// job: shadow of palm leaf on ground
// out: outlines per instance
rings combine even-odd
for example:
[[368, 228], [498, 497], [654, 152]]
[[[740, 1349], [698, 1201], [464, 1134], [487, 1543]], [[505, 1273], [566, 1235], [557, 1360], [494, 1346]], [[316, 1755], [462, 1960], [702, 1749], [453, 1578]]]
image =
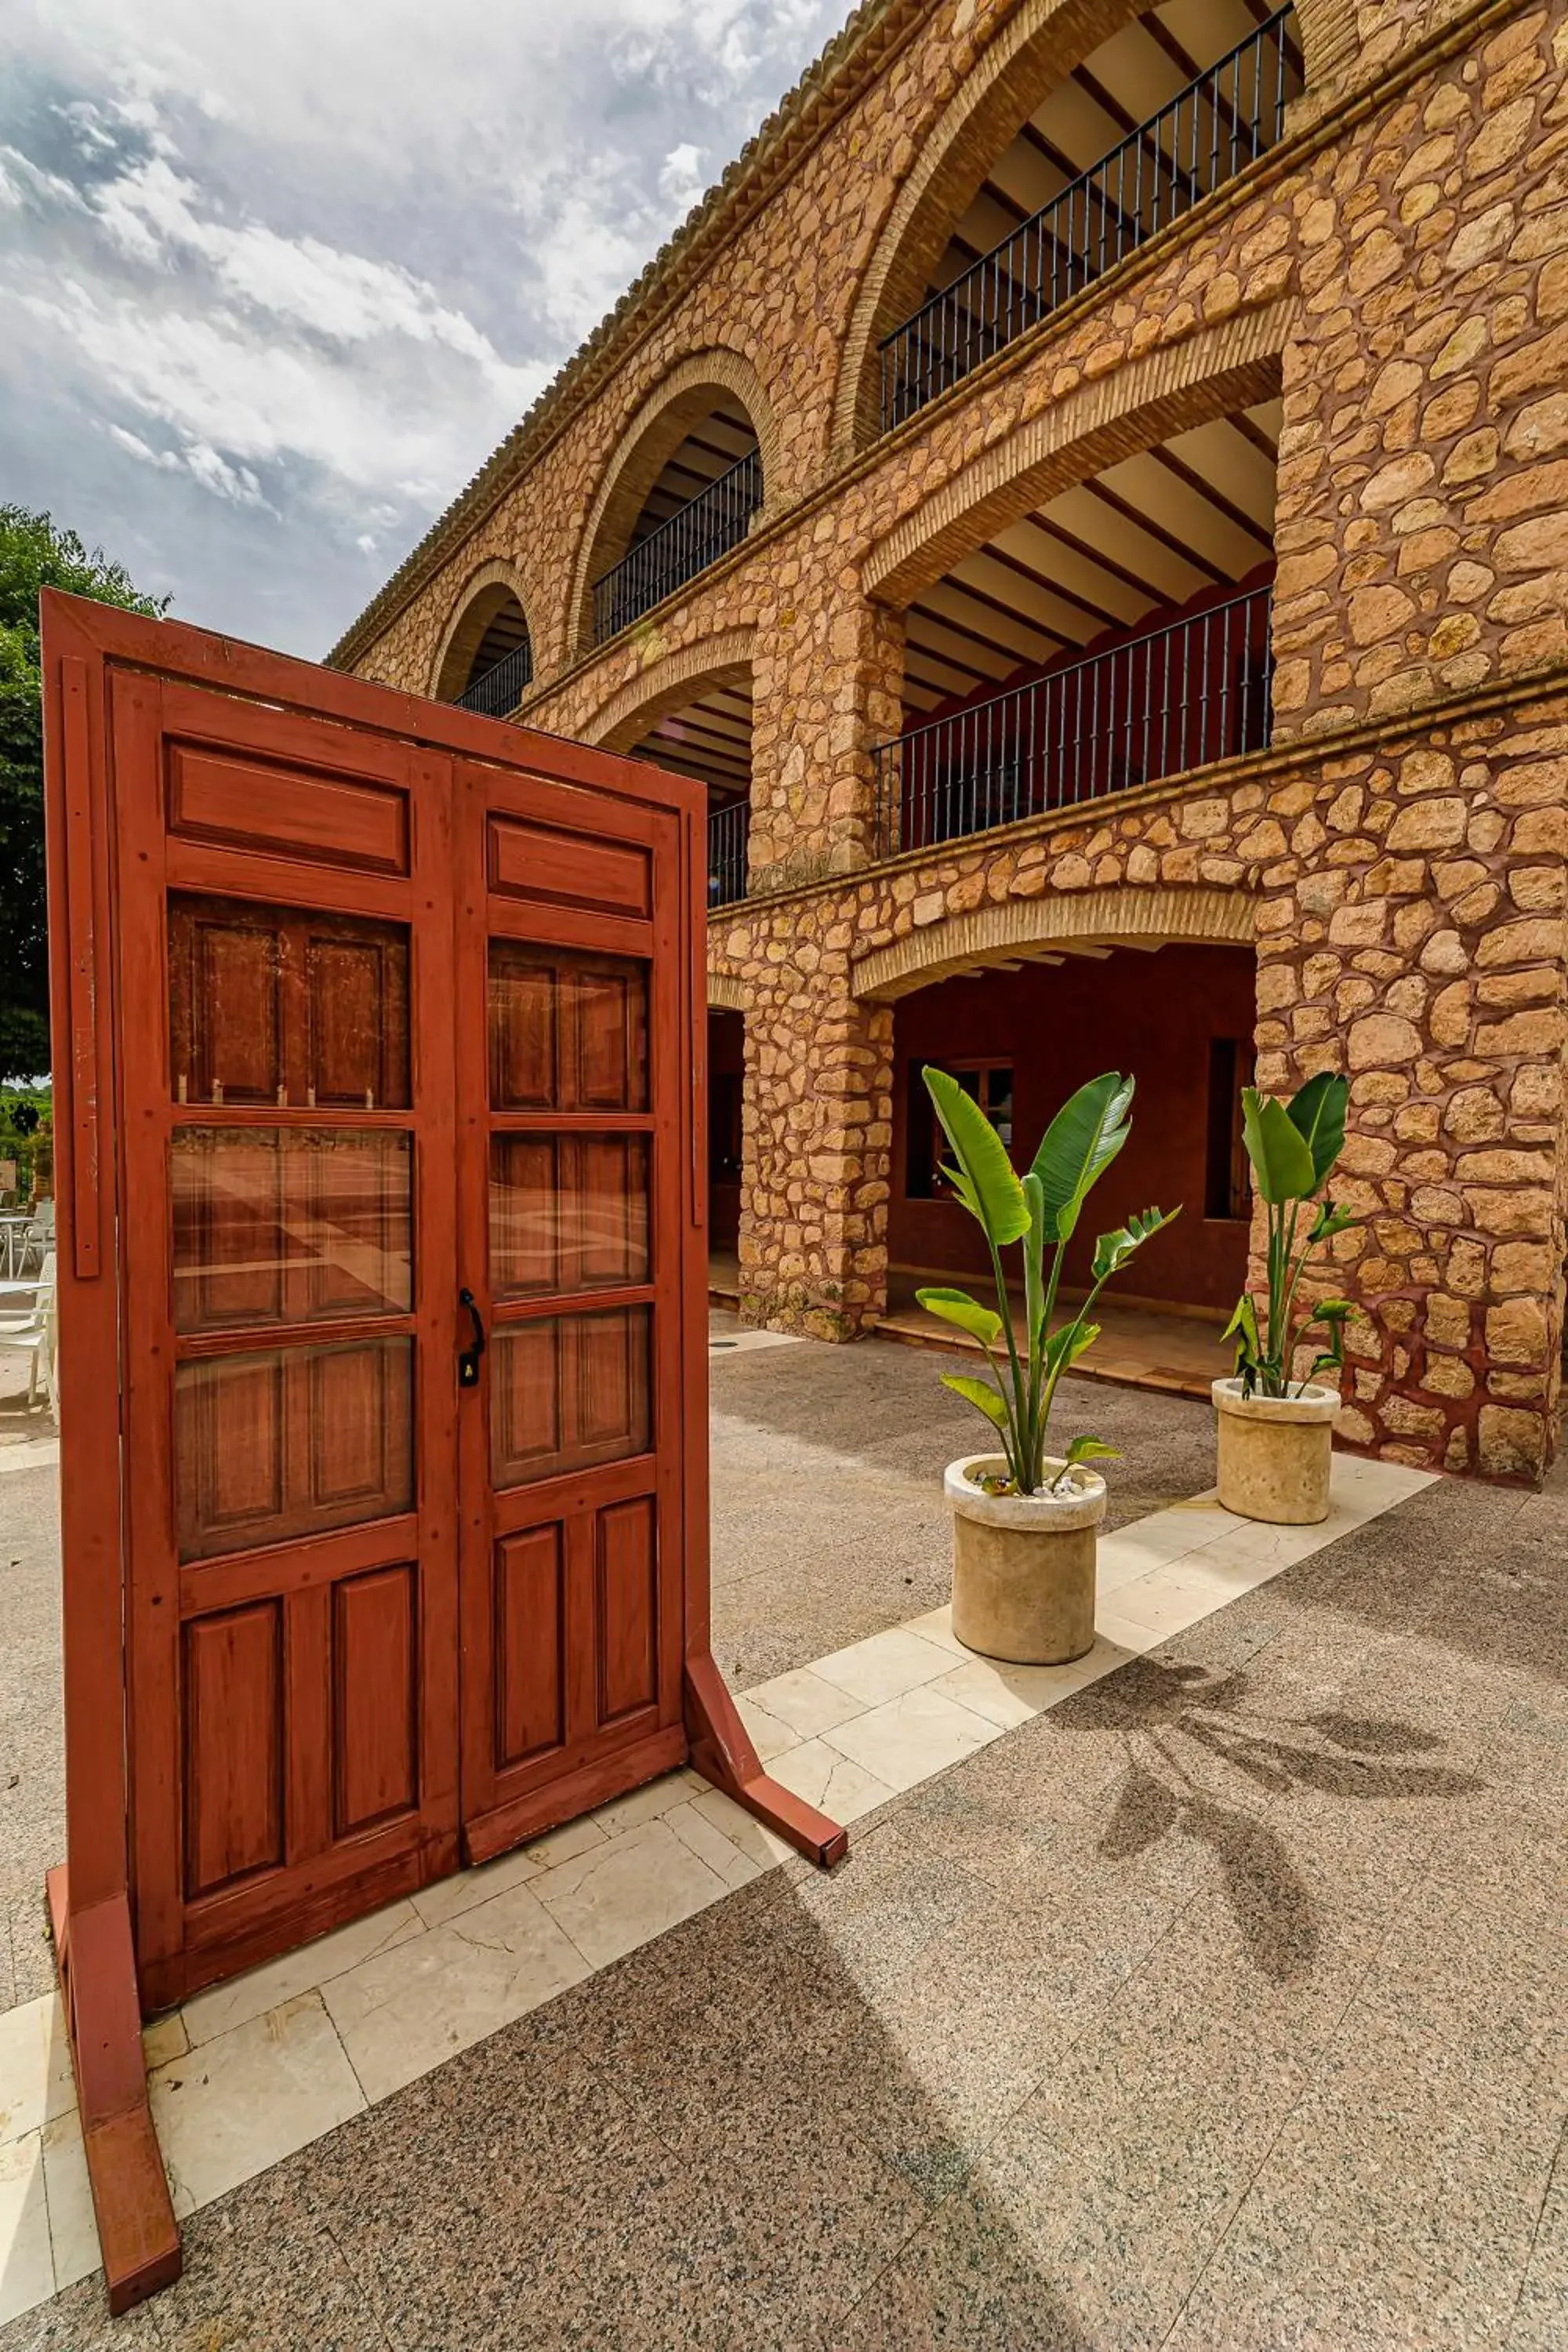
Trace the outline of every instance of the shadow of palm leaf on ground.
[[1201, 1666], [1145, 1660], [1128, 1696], [1123, 1732], [1129, 1761], [1100, 1845], [1110, 1859], [1131, 1862], [1169, 1836], [1199, 1838], [1215, 1855], [1249, 1956], [1261, 1973], [1282, 1983], [1309, 1972], [1320, 1948], [1311, 1895], [1279, 1829], [1241, 1802], [1228, 1802], [1201, 1776], [1205, 1764], [1218, 1763], [1273, 1798], [1301, 1789], [1326, 1797], [1363, 1802], [1464, 1795], [1486, 1785], [1478, 1776], [1426, 1759], [1442, 1744], [1436, 1734], [1396, 1718], [1354, 1717], [1329, 1708], [1300, 1717], [1272, 1717], [1254, 1709], [1245, 1669], [1216, 1673]]

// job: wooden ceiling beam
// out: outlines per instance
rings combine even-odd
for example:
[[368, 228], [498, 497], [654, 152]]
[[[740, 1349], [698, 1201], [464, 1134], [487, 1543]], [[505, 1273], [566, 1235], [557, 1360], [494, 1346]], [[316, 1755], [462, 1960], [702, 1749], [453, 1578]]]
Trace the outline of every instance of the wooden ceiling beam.
[[1092, 478], [1077, 486], [1106, 505], [1215, 585], [1233, 585], [1227, 575], [1107, 486], [1100, 478]]
[[1039, 572], [1021, 559], [998, 547], [994, 542], [989, 542], [976, 551], [1043, 589], [1061, 602], [1102, 626], [1122, 626], [1120, 616], [1075, 592], [1068, 590]]
[[1207, 500], [1237, 529], [1259, 545], [1271, 556], [1274, 552], [1274, 536], [1198, 471], [1178, 457], [1164, 444], [1153, 446], [1145, 453], [1194, 492]]

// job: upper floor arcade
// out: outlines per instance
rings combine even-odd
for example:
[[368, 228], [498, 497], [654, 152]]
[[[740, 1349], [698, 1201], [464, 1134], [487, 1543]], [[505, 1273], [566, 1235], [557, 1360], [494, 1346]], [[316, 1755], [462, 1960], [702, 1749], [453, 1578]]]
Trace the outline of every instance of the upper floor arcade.
[[[714, 896], [878, 858], [1261, 748], [1271, 727], [1338, 726], [1568, 653], [1548, 594], [1547, 425], [1528, 421], [1550, 393], [1549, 37], [1527, 23], [1502, 36], [1415, 0], [1394, 0], [1385, 42], [1328, 0], [1167, 0], [1156, 9], [1089, 0], [872, 0], [812, 89], [789, 108], [447, 520], [424, 576], [394, 583], [353, 657], [373, 675], [517, 714], [596, 740], [603, 713], [679, 666], [684, 697], [621, 744], [702, 772], [715, 807]], [[992, 500], [980, 539], [968, 536], [969, 481], [1018, 451], [1032, 497]], [[710, 648], [748, 641], [743, 697]], [[1207, 367], [1221, 395], [1191, 408], [1181, 386]], [[887, 554], [927, 535], [933, 563]]]
[[[1018, 0], [989, 9], [880, 0], [835, 45], [849, 100], [875, 98], [875, 19], [899, 38], [904, 69], [968, 51], [971, 69], [947, 95], [900, 87], [908, 120], [869, 131], [852, 102], [840, 136], [811, 146], [738, 237], [736, 257], [697, 256], [686, 231], [649, 276], [690, 255], [679, 312], [617, 367], [595, 366], [592, 397], [571, 402], [574, 363], [438, 528], [447, 597], [463, 596], [463, 555], [504, 556], [520, 574], [529, 655], [500, 667], [515, 645], [487, 646], [485, 709], [537, 694], [672, 604], [764, 522], [778, 523], [830, 488], [836, 474], [954, 392], [1125, 263], [1170, 237], [1209, 198], [1265, 159], [1279, 138], [1306, 69], [1293, 7], [1256, 0], [1100, 0], [1089, 11], [1061, 0]], [[425, 690], [466, 698], [480, 677], [443, 657]], [[873, 151], [894, 129], [919, 148], [916, 163]], [[835, 188], [833, 233], [820, 217], [825, 173]], [[510, 512], [475, 496], [505, 479]], [[594, 361], [620, 312], [580, 356]], [[374, 606], [341, 653], [371, 633]], [[955, 8], [964, 37], [941, 35]], [[404, 572], [430, 570], [421, 549]]]

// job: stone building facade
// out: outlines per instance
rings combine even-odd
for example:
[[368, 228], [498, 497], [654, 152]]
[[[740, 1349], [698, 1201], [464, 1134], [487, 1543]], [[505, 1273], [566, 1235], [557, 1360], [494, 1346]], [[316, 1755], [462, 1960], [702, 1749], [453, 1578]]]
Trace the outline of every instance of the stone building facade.
[[[826, 1338], [853, 1338], [882, 1314], [902, 1197], [916, 1182], [899, 1005], [968, 974], [981, 1066], [989, 972], [1140, 954], [1152, 982], [1164, 957], [1198, 944], [1254, 960], [1257, 1080], [1282, 1092], [1325, 1066], [1352, 1078], [1342, 1195], [1360, 1221], [1334, 1244], [1334, 1285], [1352, 1299], [1341, 1437], [1398, 1460], [1533, 1479], [1554, 1451], [1563, 1337], [1568, 815], [1568, 5], [1478, 0], [1298, 0], [1267, 33], [1290, 68], [1272, 135], [1079, 279], [890, 417], [885, 344], [915, 312], [939, 326], [987, 219], [1009, 236], [1037, 154], [1066, 183], [1103, 133], [1154, 166], [1174, 99], [1139, 113], [1138, 79], [1156, 45], [1194, 89], [1267, 15], [1248, 0], [866, 0], [836, 43], [336, 648], [339, 665], [416, 692], [462, 694], [490, 618], [505, 605], [531, 649], [518, 719], [629, 752], [742, 762], [750, 832], [743, 876], [710, 917], [710, 1002], [745, 1020], [738, 1256], [745, 1316]], [[1104, 725], [1133, 739], [1125, 701], [1152, 695], [1152, 628], [1195, 630], [1215, 599], [1269, 596], [1264, 718], [1165, 767], [1010, 770], [1007, 794], [963, 799], [945, 751], [935, 819], [910, 820], [912, 736], [967, 742], [998, 698], [1124, 659]], [[689, 529], [669, 503], [686, 466], [730, 465], [744, 424], [754, 441], [759, 498], [740, 532], [608, 634], [594, 585]], [[1192, 100], [1215, 151], [1248, 96], [1237, 68]], [[1097, 220], [1129, 216], [1100, 178]]]

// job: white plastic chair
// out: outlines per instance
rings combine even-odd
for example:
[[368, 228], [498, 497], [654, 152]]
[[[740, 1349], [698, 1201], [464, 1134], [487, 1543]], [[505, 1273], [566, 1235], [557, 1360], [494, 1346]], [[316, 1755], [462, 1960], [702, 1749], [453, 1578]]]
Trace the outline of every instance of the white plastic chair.
[[20, 1261], [17, 1272], [25, 1276], [31, 1262], [41, 1267], [47, 1255], [52, 1255], [55, 1243], [55, 1202], [50, 1198], [38, 1203], [20, 1242]]
[[56, 1254], [51, 1246], [44, 1255], [37, 1291], [32, 1307], [24, 1317], [0, 1318], [0, 1350], [29, 1353], [27, 1403], [30, 1411], [36, 1402], [40, 1381], [52, 1412], [58, 1409], [58, 1330], [56, 1307]]

